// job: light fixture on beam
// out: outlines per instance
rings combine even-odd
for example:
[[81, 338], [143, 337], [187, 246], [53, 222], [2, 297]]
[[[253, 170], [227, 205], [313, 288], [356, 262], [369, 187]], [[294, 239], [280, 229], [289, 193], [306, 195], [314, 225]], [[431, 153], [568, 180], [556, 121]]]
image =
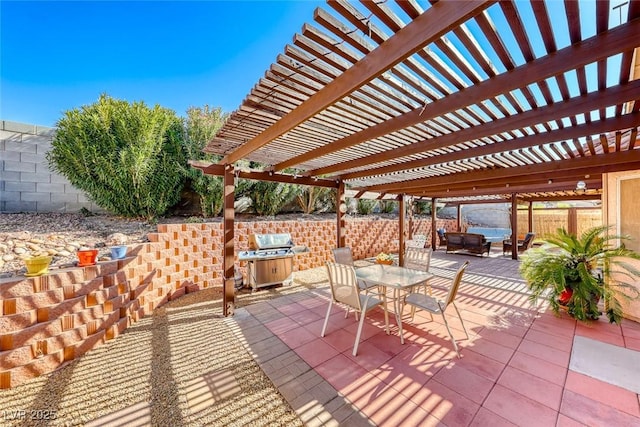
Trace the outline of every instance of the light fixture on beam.
[[585, 192], [587, 188], [587, 184], [583, 181], [578, 181], [576, 185], [576, 192], [580, 192], [583, 193]]
[[552, 184], [553, 182], [552, 178], [551, 180], [550, 178], [548, 181], [548, 184]]

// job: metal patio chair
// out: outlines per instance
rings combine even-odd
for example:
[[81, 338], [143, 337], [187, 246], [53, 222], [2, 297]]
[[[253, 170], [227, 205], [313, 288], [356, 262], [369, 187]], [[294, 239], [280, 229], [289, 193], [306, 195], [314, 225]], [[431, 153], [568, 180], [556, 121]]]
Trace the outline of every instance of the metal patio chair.
[[411, 292], [413, 293], [406, 294], [402, 301], [401, 313], [405, 304], [428, 312], [432, 314], [441, 314], [457, 355], [460, 359], [460, 354], [457, 344], [446, 319], [445, 312], [449, 305], [453, 306], [460, 320], [467, 339], [469, 336], [459, 311], [454, 301], [464, 273], [469, 263], [467, 260], [457, 271], [453, 279], [447, 295], [445, 299], [441, 300], [425, 294]]
[[352, 354], [356, 356], [366, 313], [378, 306], [382, 307], [384, 311], [386, 333], [389, 334], [389, 321], [385, 293], [370, 292], [366, 294], [360, 293], [354, 268], [351, 266], [331, 262], [327, 262], [326, 264], [331, 292], [331, 296], [321, 334], [324, 338], [330, 315], [333, 303], [337, 303], [355, 311], [360, 314], [360, 318]]

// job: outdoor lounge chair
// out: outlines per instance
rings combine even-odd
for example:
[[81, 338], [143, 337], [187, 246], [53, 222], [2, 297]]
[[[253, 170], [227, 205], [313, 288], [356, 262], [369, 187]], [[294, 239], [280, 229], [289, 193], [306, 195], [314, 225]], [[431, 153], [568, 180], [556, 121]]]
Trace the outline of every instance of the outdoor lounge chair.
[[458, 309], [454, 301], [464, 273], [469, 264], [468, 260], [460, 267], [453, 278], [451, 286], [445, 299], [441, 300], [428, 295], [413, 292], [408, 294], [403, 298], [402, 302], [401, 313], [405, 305], [409, 305], [418, 309], [427, 311], [432, 314], [441, 314], [445, 325], [451, 339], [456, 352], [460, 359], [460, 354], [457, 344], [446, 319], [445, 312], [449, 305], [453, 305], [459, 318], [466, 336], [468, 338], [468, 334], [462, 318]]
[[[518, 239], [517, 249], [520, 254], [525, 251], [531, 247], [533, 243], [535, 237], [535, 233], [527, 233], [524, 239]], [[503, 256], [512, 251], [512, 243], [511, 239], [506, 239], [508, 240], [503, 240]]]
[[328, 262], [326, 264], [331, 292], [331, 296], [321, 334], [324, 338], [333, 303], [338, 303], [361, 314], [352, 354], [356, 356], [366, 313], [380, 305], [384, 310], [386, 333], [389, 334], [389, 320], [385, 295], [382, 293], [370, 292], [364, 295], [360, 293], [354, 268], [346, 265]]

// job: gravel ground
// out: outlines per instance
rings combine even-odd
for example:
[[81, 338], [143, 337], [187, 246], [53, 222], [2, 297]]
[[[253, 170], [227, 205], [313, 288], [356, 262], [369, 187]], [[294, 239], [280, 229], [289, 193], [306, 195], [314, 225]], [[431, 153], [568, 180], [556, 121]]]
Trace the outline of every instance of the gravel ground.
[[[222, 315], [221, 291], [217, 289], [208, 289], [182, 297], [155, 310], [153, 315], [142, 319], [126, 330], [124, 334], [91, 351], [54, 372], [40, 377], [9, 390], [0, 390], [0, 410], [5, 411], [25, 410], [28, 415], [41, 411], [56, 411], [54, 421], [0, 419], [1, 426], [76, 426], [136, 404], [148, 402], [153, 426], [301, 426], [302, 422], [250, 355], [233, 336]], [[0, 214], [0, 243], [15, 237], [17, 233], [28, 233], [31, 239], [50, 239], [60, 236], [65, 240], [98, 245], [114, 233], [125, 233], [130, 243], [145, 241], [147, 232], [155, 231], [155, 225], [103, 216], [90, 217], [68, 214]], [[185, 395], [190, 382], [206, 373], [230, 370], [241, 388], [240, 392], [195, 414], [189, 409]], [[242, 289], [237, 298], [237, 307], [327, 284], [323, 268], [296, 273], [293, 286], [267, 288], [255, 293]], [[10, 264], [5, 263], [3, 269], [11, 274]]]
[[[91, 351], [56, 371], [9, 390], [0, 390], [0, 408], [5, 411], [25, 410], [29, 414], [39, 411], [55, 411], [56, 420], [47, 422], [34, 420], [18, 421], [0, 420], [1, 426], [78, 426], [100, 417], [142, 402], [149, 402], [153, 426], [301, 426], [302, 422], [249, 354], [233, 336], [221, 315], [222, 306], [220, 290], [209, 289], [184, 296], [155, 310], [153, 315], [142, 319], [117, 338]], [[189, 383], [209, 372], [231, 370], [242, 391], [197, 413], [191, 412], [185, 397]], [[309, 288], [304, 282], [314, 275], [307, 272], [307, 277], [292, 286], [264, 290], [253, 294], [246, 292], [238, 297], [238, 306]]]
[[34, 255], [53, 255], [52, 267], [73, 266], [77, 261], [76, 250], [83, 247], [99, 249], [99, 258], [105, 259], [109, 253], [108, 246], [114, 244], [127, 244], [147, 241], [147, 234], [156, 231], [156, 225], [145, 221], [125, 219], [107, 215], [85, 216], [81, 214], [65, 213], [18, 213], [14, 214], [2, 213], [0, 217], [0, 277], [8, 277], [25, 272], [23, 257]]

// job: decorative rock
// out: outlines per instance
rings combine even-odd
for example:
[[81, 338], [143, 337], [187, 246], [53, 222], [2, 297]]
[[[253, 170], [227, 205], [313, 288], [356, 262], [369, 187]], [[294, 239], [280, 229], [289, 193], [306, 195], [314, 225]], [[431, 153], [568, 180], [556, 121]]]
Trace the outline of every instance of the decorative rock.
[[40, 251], [42, 250], [40, 246], [32, 243], [28, 243], [27, 242], [26, 247], [32, 250], [33, 251]]
[[50, 248], [46, 250], [47, 254], [50, 255], [54, 256], [58, 255], [59, 252], [56, 249]]
[[27, 253], [27, 250], [23, 247], [16, 246], [14, 249], [14, 253], [18, 255], [22, 255]]
[[71, 252], [68, 251], [64, 249], [58, 251], [58, 255], [63, 257], [67, 257], [71, 255]]
[[12, 254], [7, 254], [2, 257], [3, 262], [4, 261], [9, 262], [14, 260], [17, 258]]
[[123, 245], [127, 243], [129, 238], [125, 235], [121, 233], [113, 233], [107, 237], [106, 242], [107, 245]]
[[79, 246], [77, 247], [70, 244], [64, 247], [68, 252], [72, 253], [76, 251]]
[[28, 241], [31, 243], [34, 244], [44, 244], [45, 242], [44, 240], [36, 238], [34, 238]]

